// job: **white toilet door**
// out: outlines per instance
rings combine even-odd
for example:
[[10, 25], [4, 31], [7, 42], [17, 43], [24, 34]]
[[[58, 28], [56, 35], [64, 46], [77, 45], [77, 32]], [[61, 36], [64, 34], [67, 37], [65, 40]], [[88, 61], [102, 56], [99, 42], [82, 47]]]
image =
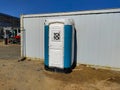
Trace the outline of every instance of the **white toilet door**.
[[54, 67], [63, 68], [64, 66], [63, 56], [64, 52], [64, 24], [60, 23], [53, 23], [49, 25], [49, 66]]

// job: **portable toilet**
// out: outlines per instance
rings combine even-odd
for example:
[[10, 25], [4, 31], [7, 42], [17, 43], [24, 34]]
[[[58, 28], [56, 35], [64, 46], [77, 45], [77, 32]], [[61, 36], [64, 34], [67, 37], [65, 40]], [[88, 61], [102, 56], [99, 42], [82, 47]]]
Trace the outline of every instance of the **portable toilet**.
[[46, 21], [45, 19], [44, 36], [44, 51], [45, 51], [44, 55], [44, 59], [45, 69], [48, 70], [58, 71], [69, 72], [71, 71], [71, 67], [73, 63], [74, 53], [74, 28], [72, 19], [47, 19]]

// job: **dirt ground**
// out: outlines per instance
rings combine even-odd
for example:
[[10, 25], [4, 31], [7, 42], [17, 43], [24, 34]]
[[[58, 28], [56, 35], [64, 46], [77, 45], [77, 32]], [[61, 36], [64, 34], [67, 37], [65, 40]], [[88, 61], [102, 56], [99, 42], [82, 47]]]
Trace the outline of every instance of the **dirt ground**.
[[13, 44], [11, 45], [12, 44], [4, 45], [3, 39], [2, 41], [0, 38], [0, 59], [6, 59], [4, 60], [11, 59], [16, 59], [20, 58], [20, 45]]
[[43, 61], [39, 61], [27, 60], [19, 62], [18, 63], [18, 59], [20, 56], [20, 46], [18, 45], [8, 45], [6, 46], [2, 44], [0, 44], [0, 90], [120, 90], [120, 73], [119, 71], [115, 71], [99, 69], [90, 68], [83, 65], [80, 65], [74, 69], [71, 73], [67, 74], [54, 72], [46, 71], [44, 70], [44, 66]]

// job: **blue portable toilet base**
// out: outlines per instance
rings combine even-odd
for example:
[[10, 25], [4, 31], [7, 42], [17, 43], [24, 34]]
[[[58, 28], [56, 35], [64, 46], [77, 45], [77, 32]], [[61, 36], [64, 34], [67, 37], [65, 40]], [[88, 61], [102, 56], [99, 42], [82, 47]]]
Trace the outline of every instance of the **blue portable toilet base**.
[[46, 65], [44, 65], [45, 70], [56, 72], [68, 73], [72, 72], [72, 68], [61, 68], [63, 69], [54, 67], [49, 67]]

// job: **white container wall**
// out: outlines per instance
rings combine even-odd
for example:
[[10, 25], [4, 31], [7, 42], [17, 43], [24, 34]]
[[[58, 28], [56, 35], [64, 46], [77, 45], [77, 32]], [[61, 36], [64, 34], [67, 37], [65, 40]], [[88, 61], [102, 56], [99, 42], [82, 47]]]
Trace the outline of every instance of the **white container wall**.
[[27, 15], [23, 15], [21, 19], [22, 24], [21, 28], [22, 32], [22, 48], [21, 46], [22, 53], [21, 55], [29, 58], [33, 58], [44, 59], [44, 25], [45, 19], [62, 18], [69, 18], [73, 19], [76, 32], [77, 40], [77, 63], [87, 64], [105, 66], [119, 68], [120, 68], [120, 9], [110, 9], [108, 10], [101, 10], [89, 11], [73, 12], [63, 13], [45, 14], [41, 14]]

